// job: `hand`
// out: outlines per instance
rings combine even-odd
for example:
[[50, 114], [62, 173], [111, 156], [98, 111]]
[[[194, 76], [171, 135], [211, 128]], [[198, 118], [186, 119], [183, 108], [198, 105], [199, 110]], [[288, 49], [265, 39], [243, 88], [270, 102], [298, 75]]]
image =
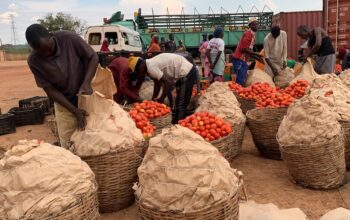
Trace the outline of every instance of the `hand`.
[[282, 68], [285, 69], [286, 69], [287, 65], [287, 62], [285, 61], [283, 61], [283, 65]]
[[86, 83], [82, 84], [79, 90], [78, 95], [91, 95], [93, 92], [93, 88], [92, 90], [91, 84], [84, 84]]
[[157, 98], [153, 100], [156, 102], [161, 103], [165, 102], [164, 101], [164, 99], [158, 98]]
[[78, 129], [81, 130], [85, 130], [86, 124], [87, 124], [86, 117], [89, 115], [85, 110], [76, 108], [73, 113], [75, 116], [77, 120], [78, 125]]

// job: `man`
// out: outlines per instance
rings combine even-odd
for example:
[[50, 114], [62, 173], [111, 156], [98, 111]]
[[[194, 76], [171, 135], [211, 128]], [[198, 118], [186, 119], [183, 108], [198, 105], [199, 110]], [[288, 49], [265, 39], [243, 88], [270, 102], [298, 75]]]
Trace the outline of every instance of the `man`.
[[166, 42], [165, 49], [166, 52], [175, 52], [177, 47], [175, 42], [174, 39], [174, 35], [175, 34], [171, 33], [169, 35], [169, 41]]
[[334, 47], [333, 47], [331, 38], [330, 38], [325, 30], [319, 27], [312, 30], [305, 25], [300, 25], [297, 30], [297, 34], [303, 39], [308, 41], [308, 47], [311, 49], [305, 57], [303, 62], [306, 62], [308, 57], [313, 57], [311, 56], [316, 55], [316, 62], [314, 66], [315, 70], [318, 74], [333, 73], [334, 71], [336, 59]]
[[186, 48], [183, 44], [182, 40], [179, 40], [179, 45], [176, 49], [176, 51], [181, 52], [185, 52], [186, 50]]
[[209, 63], [210, 68], [209, 77], [209, 83], [213, 83], [215, 81], [223, 81], [223, 77], [225, 66], [225, 55], [224, 51], [225, 47], [225, 43], [223, 39], [224, 33], [224, 32], [223, 28], [219, 27], [217, 27], [214, 32], [213, 37], [214, 38], [209, 41], [206, 53]]
[[264, 50], [265, 60], [267, 65], [265, 65], [265, 72], [269, 74], [272, 77], [277, 76], [278, 74], [281, 70], [286, 68], [287, 56], [287, 35], [285, 31], [281, 31], [279, 26], [275, 26], [271, 28], [271, 32], [265, 37], [264, 42]]
[[112, 71], [114, 79], [115, 85], [118, 87], [117, 92], [114, 96], [114, 99], [117, 103], [122, 104], [126, 103], [143, 102], [139, 95], [140, 88], [145, 78], [145, 74], [137, 74], [131, 71], [131, 68], [136, 65], [136, 60], [132, 60], [131, 62], [126, 58], [122, 57], [118, 57], [113, 60], [108, 67]]
[[96, 68], [98, 64], [98, 59], [97, 55], [89, 45], [79, 36], [73, 32], [65, 31], [61, 31], [50, 34], [45, 27], [38, 24], [31, 24], [26, 31], [26, 40], [33, 50], [28, 59], [28, 64], [35, 78], [38, 87], [43, 88], [47, 95], [54, 100], [55, 108], [56, 120], [59, 136], [61, 146], [67, 148], [70, 146], [70, 139], [72, 134], [76, 128], [84, 129], [86, 125], [86, 118], [87, 114], [84, 110], [77, 108], [78, 95], [85, 94], [92, 94], [91, 82], [95, 74]]
[[[154, 91], [152, 99], [158, 102], [162, 103], [170, 90], [174, 85], [176, 88], [176, 92], [177, 94], [175, 102], [175, 111], [173, 117], [172, 123], [175, 124], [180, 120], [186, 118], [186, 109], [190, 101], [194, 84], [196, 80], [196, 66], [191, 63], [184, 57], [180, 55], [168, 53], [164, 53], [156, 56], [150, 59], [144, 60], [139, 65], [135, 66], [135, 71], [140, 74], [148, 74], [155, 82]], [[159, 94], [162, 87], [163, 89], [161, 96], [157, 98]], [[129, 58], [132, 59], [142, 59], [140, 58]]]
[[255, 18], [251, 18], [248, 22], [249, 29], [243, 33], [243, 35], [234, 53], [233, 58], [233, 64], [234, 70], [237, 75], [236, 82], [241, 85], [243, 86], [246, 80], [248, 68], [248, 66], [247, 62], [252, 58], [260, 62], [263, 62], [262, 57], [262, 55], [258, 53], [253, 51], [253, 49], [255, 42], [255, 33], [258, 29], [258, 23], [256, 19]]

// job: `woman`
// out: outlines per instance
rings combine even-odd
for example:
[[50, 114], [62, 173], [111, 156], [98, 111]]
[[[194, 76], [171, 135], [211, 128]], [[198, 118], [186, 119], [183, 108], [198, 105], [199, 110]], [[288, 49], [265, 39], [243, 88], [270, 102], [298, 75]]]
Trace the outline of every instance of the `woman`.
[[214, 38], [211, 40], [209, 42], [206, 54], [209, 61], [210, 66], [210, 70], [209, 83], [212, 83], [216, 81], [223, 81], [223, 77], [225, 66], [225, 53], [224, 55], [225, 44], [223, 40], [224, 32], [223, 28], [219, 27], [218, 26], [214, 32]]
[[100, 52], [110, 52], [109, 48], [109, 44], [108, 39], [104, 39], [104, 40], [101, 47]]
[[159, 45], [159, 39], [157, 35], [153, 35], [152, 40], [151, 38], [151, 43], [149, 47], [147, 52], [154, 53], [162, 52], [161, 51], [161, 49]]
[[[211, 33], [208, 37], [208, 41], [204, 41], [199, 49], [199, 51], [201, 54], [202, 72], [203, 77], [207, 77], [209, 76], [209, 72], [210, 68], [209, 61], [206, 55], [206, 53], [208, 46], [209, 42], [213, 37], [213, 35]], [[204, 56], [203, 58], [202, 56], [203, 54]]]

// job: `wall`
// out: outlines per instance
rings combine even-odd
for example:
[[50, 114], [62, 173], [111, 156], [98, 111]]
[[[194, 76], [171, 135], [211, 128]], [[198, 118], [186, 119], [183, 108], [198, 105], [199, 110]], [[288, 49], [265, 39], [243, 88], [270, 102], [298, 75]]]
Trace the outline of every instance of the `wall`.
[[282, 12], [273, 16], [272, 21], [272, 25], [280, 25], [281, 29], [287, 32], [288, 40], [288, 57], [297, 60], [297, 51], [299, 50], [300, 46], [304, 41], [297, 35], [297, 30], [298, 26], [302, 25], [306, 25], [311, 28], [318, 27], [323, 27], [324, 20], [323, 19], [323, 11], [305, 11], [301, 12]]

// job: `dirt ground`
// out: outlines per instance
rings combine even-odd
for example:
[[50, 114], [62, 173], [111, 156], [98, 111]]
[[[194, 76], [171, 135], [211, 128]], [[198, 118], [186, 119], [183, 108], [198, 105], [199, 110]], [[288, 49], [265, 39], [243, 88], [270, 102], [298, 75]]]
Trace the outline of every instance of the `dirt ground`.
[[[350, 182], [337, 190], [323, 191], [309, 190], [294, 184], [289, 176], [287, 168], [283, 161], [274, 161], [260, 157], [254, 146], [249, 130], [247, 129], [243, 146], [243, 153], [232, 161], [231, 166], [244, 172], [245, 184], [248, 194], [248, 198], [262, 204], [267, 203], [273, 203], [282, 208], [292, 208], [296, 207], [302, 209], [310, 220], [314, 220], [318, 219], [327, 212], [338, 207], [342, 207], [350, 209]], [[34, 79], [27, 66], [26, 61], [14, 61], [10, 62], [0, 62], [0, 107], [4, 113], [9, 109], [18, 105], [18, 100], [37, 95], [44, 95], [43, 91], [36, 87]], [[48, 142], [54, 142], [55, 140], [47, 124], [35, 126], [26, 126], [18, 128], [16, 133], [14, 134], [0, 136], [0, 147], [8, 148], [21, 139], [42, 139]], [[101, 220], [128, 220], [139, 219], [137, 207], [134, 205], [117, 213], [105, 214], [101, 214]], [[350, 172], [347, 172], [348, 180], [350, 176]]]

